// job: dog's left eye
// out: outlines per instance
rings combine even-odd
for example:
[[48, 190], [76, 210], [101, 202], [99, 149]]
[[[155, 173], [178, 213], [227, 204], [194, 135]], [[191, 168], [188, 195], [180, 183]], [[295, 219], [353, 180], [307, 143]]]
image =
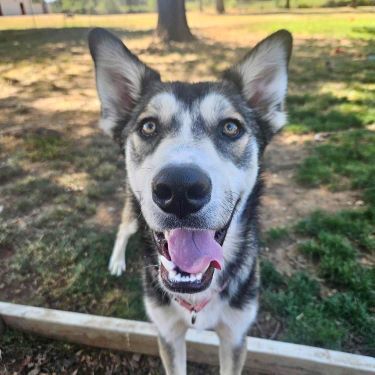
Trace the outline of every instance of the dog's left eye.
[[237, 120], [227, 119], [229, 120], [225, 120], [222, 124], [222, 131], [223, 135], [228, 136], [226, 137], [234, 138], [238, 137], [241, 133], [242, 132], [242, 128], [238, 121]]
[[151, 119], [147, 119], [142, 122], [140, 127], [140, 131], [142, 134], [143, 135], [147, 137], [155, 135], [157, 131], [157, 125], [155, 120]]

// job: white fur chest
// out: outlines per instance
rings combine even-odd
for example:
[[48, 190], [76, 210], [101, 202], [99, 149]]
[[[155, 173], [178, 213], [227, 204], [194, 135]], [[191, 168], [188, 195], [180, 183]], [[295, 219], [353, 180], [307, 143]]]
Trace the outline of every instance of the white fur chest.
[[201, 311], [197, 313], [195, 323], [192, 325], [192, 313], [186, 308], [182, 306], [176, 301], [173, 300], [171, 304], [167, 306], [161, 306], [152, 302], [147, 296], [145, 302], [147, 312], [150, 318], [157, 326], [162, 336], [168, 340], [172, 340], [188, 328], [192, 328], [200, 330], [208, 330], [212, 329], [216, 330], [220, 327], [226, 327], [234, 337], [241, 337], [245, 328], [250, 326], [254, 320], [256, 316], [258, 305], [257, 301], [255, 300], [243, 309], [237, 309], [230, 307], [227, 300], [222, 300], [217, 293]]

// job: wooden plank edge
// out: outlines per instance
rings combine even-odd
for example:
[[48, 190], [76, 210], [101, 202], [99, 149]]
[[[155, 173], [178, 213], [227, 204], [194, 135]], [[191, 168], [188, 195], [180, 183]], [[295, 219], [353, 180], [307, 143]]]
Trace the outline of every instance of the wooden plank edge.
[[[6, 326], [20, 330], [51, 338], [103, 348], [134, 352], [151, 355], [158, 355], [157, 342], [157, 328], [150, 323], [64, 311], [0, 302], [0, 315]], [[247, 357], [245, 367], [252, 370], [256, 373], [287, 375], [312, 374], [349, 375], [367, 375], [375, 373], [375, 359], [370, 357], [311, 347], [256, 338], [247, 337]], [[188, 359], [195, 362], [218, 365], [218, 348], [219, 340], [214, 332], [189, 330], [187, 334]]]

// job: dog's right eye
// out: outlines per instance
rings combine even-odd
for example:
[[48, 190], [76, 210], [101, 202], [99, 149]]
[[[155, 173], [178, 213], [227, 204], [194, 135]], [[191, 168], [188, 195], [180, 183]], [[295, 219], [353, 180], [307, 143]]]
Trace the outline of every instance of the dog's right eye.
[[140, 131], [143, 136], [148, 137], [155, 135], [157, 131], [157, 125], [156, 120], [152, 119], [146, 119], [144, 120], [143, 120], [140, 127]]

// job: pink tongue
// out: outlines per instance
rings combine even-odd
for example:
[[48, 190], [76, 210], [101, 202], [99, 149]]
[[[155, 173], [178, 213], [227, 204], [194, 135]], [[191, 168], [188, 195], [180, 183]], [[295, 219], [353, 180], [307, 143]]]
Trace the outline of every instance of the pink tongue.
[[182, 271], [193, 274], [205, 271], [212, 261], [214, 267], [220, 269], [222, 268], [223, 259], [222, 248], [214, 239], [215, 232], [208, 230], [195, 230], [173, 229], [166, 236], [168, 243], [168, 247], [169, 253], [173, 262]]

